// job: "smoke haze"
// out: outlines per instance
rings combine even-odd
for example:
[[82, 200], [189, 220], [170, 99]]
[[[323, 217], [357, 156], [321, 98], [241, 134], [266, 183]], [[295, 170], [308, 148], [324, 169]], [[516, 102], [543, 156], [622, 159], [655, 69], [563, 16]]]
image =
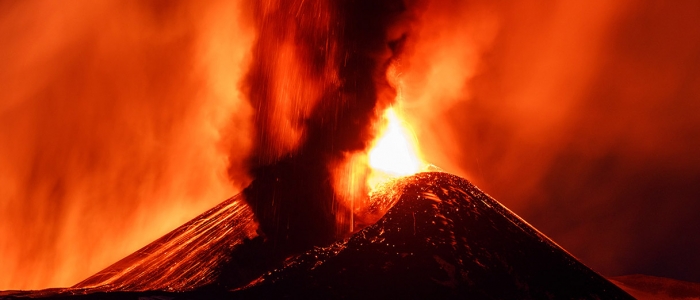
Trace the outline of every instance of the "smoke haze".
[[0, 289], [40, 288], [71, 285], [121, 258], [233, 194], [246, 183], [245, 171], [241, 166], [232, 184], [226, 172], [229, 165], [242, 165], [250, 149], [249, 124], [251, 109], [236, 87], [247, 68], [245, 60], [253, 36], [238, 23], [238, 7], [225, 1], [197, 5], [164, 1], [99, 1], [95, 2], [3, 1], [0, 5], [0, 66], [0, 200]]
[[422, 150], [431, 162], [467, 178], [510, 208], [591, 267], [606, 275], [644, 273], [700, 282], [699, 263], [700, 233], [700, 158], [697, 154], [700, 144], [700, 31], [694, 23], [700, 16], [700, 5], [691, 0], [671, 3], [629, 1], [573, 3], [456, 1], [449, 8], [435, 2], [426, 10], [421, 28], [423, 34], [416, 43], [405, 74], [407, 110], [412, 123], [423, 130], [418, 133]]

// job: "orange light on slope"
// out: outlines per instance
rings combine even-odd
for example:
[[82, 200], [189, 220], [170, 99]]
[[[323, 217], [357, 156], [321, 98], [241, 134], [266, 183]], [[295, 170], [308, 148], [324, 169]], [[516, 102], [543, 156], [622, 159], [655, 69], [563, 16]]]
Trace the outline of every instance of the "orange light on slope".
[[386, 126], [377, 138], [368, 152], [368, 164], [371, 170], [367, 183], [370, 189], [374, 189], [378, 185], [388, 180], [399, 177], [411, 175], [419, 172], [424, 164], [420, 157], [415, 137], [409, 124], [402, 120], [393, 107], [389, 107], [385, 112], [383, 116]]

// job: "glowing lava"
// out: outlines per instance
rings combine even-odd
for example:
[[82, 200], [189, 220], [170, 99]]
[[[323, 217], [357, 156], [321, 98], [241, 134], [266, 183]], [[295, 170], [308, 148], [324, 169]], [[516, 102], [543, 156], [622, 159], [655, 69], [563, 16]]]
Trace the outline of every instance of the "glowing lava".
[[409, 124], [403, 120], [396, 112], [393, 107], [389, 107], [385, 112], [383, 116], [385, 127], [381, 133], [377, 138], [368, 152], [368, 164], [371, 170], [367, 183], [371, 189], [375, 189], [377, 185], [394, 178], [411, 175], [419, 172], [424, 164], [420, 157], [415, 136]]
[[383, 112], [382, 117], [376, 121], [375, 129], [377, 133], [376, 137], [367, 150], [353, 153], [345, 158], [344, 162], [339, 164], [334, 173], [334, 187], [339, 200], [352, 213], [348, 215], [338, 214], [336, 218], [339, 224], [347, 224], [348, 232], [352, 232], [376, 221], [391, 207], [392, 203], [371, 203], [369, 195], [380, 190], [382, 185], [400, 177], [409, 176], [425, 170], [428, 164], [424, 163], [421, 157], [416, 138], [409, 124], [403, 119], [398, 108], [390, 107]]

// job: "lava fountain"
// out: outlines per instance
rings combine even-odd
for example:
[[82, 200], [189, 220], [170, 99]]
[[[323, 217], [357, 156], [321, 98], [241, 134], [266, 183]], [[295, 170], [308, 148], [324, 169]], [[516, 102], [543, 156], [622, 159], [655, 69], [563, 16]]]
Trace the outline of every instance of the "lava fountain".
[[420, 158], [418, 145], [413, 132], [409, 124], [403, 120], [392, 106], [384, 112], [382, 120], [385, 124], [382, 132], [374, 142], [367, 155], [368, 159], [368, 164], [371, 169], [368, 181], [368, 185], [373, 188], [384, 181], [393, 178], [415, 174], [421, 170], [424, 164]]

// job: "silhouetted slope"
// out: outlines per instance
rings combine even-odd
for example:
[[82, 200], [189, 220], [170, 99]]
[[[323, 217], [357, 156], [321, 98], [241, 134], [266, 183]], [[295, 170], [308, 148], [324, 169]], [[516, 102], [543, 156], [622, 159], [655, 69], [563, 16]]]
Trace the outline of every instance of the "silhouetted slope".
[[510, 211], [465, 180], [445, 173], [422, 173], [401, 180], [388, 187], [373, 200], [391, 202], [386, 195], [400, 195], [398, 201], [381, 220], [353, 235], [349, 240], [324, 248], [317, 248], [288, 262], [286, 267], [268, 274], [261, 283], [245, 292], [262, 296], [322, 297], [431, 298], [520, 299], [632, 299], [625, 292], [581, 263]]

